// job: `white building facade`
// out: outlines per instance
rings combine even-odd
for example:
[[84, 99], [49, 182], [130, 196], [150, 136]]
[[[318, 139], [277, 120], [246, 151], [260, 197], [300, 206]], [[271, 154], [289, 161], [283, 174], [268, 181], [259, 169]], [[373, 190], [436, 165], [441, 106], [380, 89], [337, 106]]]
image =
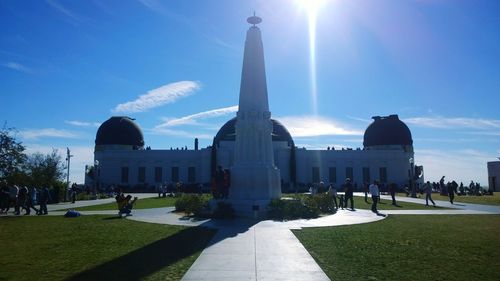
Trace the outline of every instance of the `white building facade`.
[[[364, 182], [371, 182], [376, 179], [385, 184], [395, 183], [400, 187], [409, 186], [410, 179], [418, 173], [410, 159], [414, 159], [411, 134], [407, 126], [395, 115], [384, 117], [374, 117], [374, 121], [366, 130], [364, 136], [364, 145], [362, 149], [341, 149], [309, 150], [304, 148], [294, 147], [294, 142], [291, 135], [282, 124], [273, 119], [273, 145], [275, 166], [280, 170], [282, 188], [283, 192], [306, 189], [310, 184], [322, 182], [339, 186], [349, 177], [357, 186], [360, 191]], [[235, 118], [228, 121], [218, 132], [211, 147], [198, 149], [197, 145], [192, 149], [145, 149], [142, 131], [131, 117], [112, 117], [102, 124], [97, 133], [95, 143], [95, 163], [92, 177], [86, 177], [86, 184], [92, 186], [96, 185], [102, 188], [110, 186], [119, 186], [127, 189], [154, 190], [157, 185], [167, 182], [178, 182], [195, 185], [202, 184], [207, 187], [210, 185], [214, 169], [219, 165], [225, 168], [231, 168], [234, 162]]]

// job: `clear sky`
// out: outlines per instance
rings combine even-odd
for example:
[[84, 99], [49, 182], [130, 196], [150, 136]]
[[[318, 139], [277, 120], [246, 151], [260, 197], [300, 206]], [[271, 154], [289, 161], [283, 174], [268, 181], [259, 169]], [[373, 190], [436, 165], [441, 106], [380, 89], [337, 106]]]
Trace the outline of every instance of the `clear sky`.
[[67, 146], [72, 152], [71, 181], [83, 182], [84, 165], [93, 163], [93, 146], [98, 125], [114, 115], [126, 115], [134, 118], [142, 128], [147, 146], [158, 149], [192, 146], [197, 136], [202, 147], [209, 145], [220, 126], [236, 115], [245, 33], [249, 26], [245, 19], [255, 11], [264, 20], [260, 25], [263, 36], [270, 108], [274, 117], [286, 125], [299, 148], [324, 149], [328, 146], [362, 148], [363, 133], [373, 116], [396, 114], [408, 125], [413, 135], [416, 164], [424, 165], [426, 180], [438, 180], [441, 176], [466, 182], [474, 180], [487, 185], [486, 161], [496, 161], [500, 153], [500, 1], [485, 0], [343, 1], [324, 1], [314, 14], [296, 1], [239, 1], [229, 0], [207, 1], [104, 0], [72, 1], [55, 0], [39, 1], [1, 0], [0, 6], [0, 121], [18, 129], [17, 137], [27, 146], [29, 152], [49, 152], [53, 146], [63, 152]]

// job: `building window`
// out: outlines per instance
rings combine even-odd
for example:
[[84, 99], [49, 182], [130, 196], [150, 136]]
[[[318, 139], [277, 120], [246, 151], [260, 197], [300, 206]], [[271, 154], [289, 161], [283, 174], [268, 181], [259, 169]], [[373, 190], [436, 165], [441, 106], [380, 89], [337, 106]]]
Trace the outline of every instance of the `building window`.
[[313, 183], [319, 183], [320, 181], [320, 171], [319, 167], [312, 167], [312, 179]]
[[363, 167], [362, 169], [363, 179], [363, 183], [370, 183], [371, 181], [370, 176], [370, 172], [369, 167]]
[[144, 167], [139, 167], [138, 170], [138, 181], [139, 183], [143, 183], [147, 180], [145, 180], [146, 176], [146, 168]]
[[172, 167], [171, 170], [171, 181], [174, 182], [179, 182], [179, 167]]
[[346, 178], [352, 179], [350, 180], [353, 182], [354, 182], [353, 177], [353, 168], [351, 167], [346, 167]]
[[385, 167], [380, 167], [380, 183], [387, 183], [387, 168]]
[[121, 182], [124, 183], [128, 183], [129, 181], [129, 168], [127, 167], [122, 167], [121, 170]]
[[155, 167], [155, 182], [158, 183], [162, 182], [162, 167]]
[[335, 183], [337, 182], [337, 178], [336, 167], [329, 167], [329, 182], [331, 183]]
[[188, 167], [188, 181], [189, 183], [193, 183], [197, 181], [196, 180], [195, 167]]

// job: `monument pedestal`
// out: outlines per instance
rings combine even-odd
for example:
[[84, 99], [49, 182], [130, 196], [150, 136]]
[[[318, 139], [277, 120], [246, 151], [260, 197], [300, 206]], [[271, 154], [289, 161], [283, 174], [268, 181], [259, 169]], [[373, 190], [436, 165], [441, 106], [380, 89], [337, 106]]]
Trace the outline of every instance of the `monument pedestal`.
[[225, 201], [233, 206], [236, 216], [254, 218], [262, 218], [266, 216], [267, 212], [267, 207], [272, 199], [281, 197], [280, 171], [276, 167], [260, 166], [251, 166], [239, 165], [231, 168], [231, 186], [229, 189], [229, 200]]

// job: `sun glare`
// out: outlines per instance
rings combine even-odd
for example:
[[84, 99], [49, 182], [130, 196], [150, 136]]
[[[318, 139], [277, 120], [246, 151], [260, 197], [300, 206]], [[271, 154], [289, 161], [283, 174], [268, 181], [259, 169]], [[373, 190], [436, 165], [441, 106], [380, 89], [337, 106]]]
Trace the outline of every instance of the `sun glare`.
[[315, 17], [321, 7], [325, 4], [326, 0], [296, 0], [295, 2], [300, 9], [306, 11], [309, 17]]
[[300, 9], [307, 12], [308, 18], [309, 41], [310, 57], [310, 68], [311, 90], [311, 103], [313, 114], [317, 116], [317, 98], [316, 63], [316, 20], [319, 9], [325, 4], [326, 0], [296, 0], [296, 3]]

